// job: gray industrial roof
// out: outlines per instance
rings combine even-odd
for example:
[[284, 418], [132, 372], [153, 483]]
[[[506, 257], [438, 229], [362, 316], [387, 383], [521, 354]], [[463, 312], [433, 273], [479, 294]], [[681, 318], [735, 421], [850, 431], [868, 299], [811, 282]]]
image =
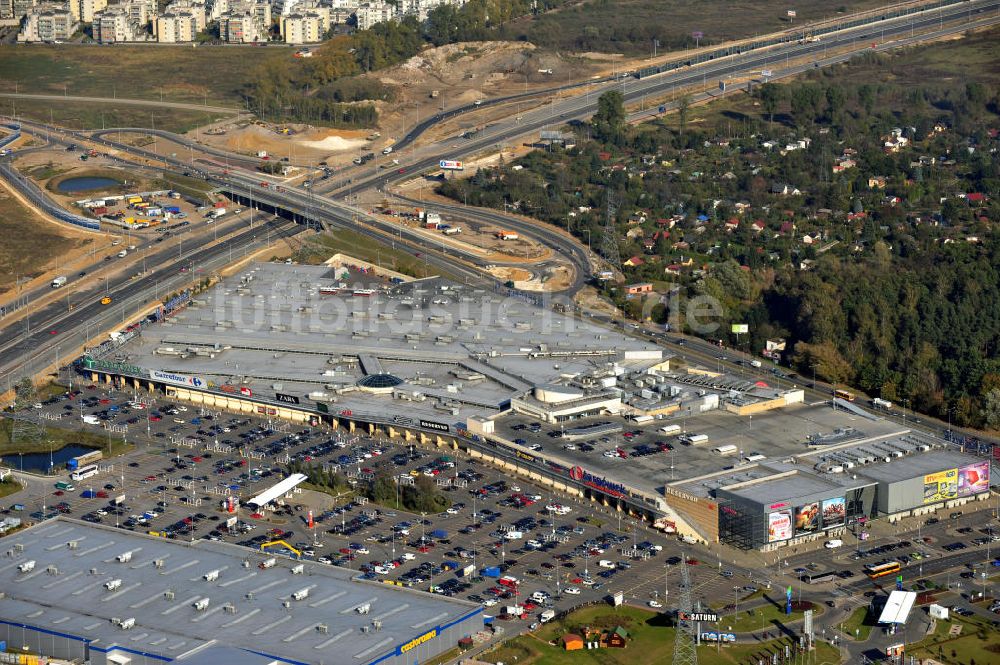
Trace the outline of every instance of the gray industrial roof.
[[889, 462], [866, 467], [857, 471], [858, 474], [875, 480], [889, 483], [898, 482], [953, 468], [963, 467], [981, 460], [977, 458], [954, 450], [935, 450], [929, 452], [915, 454], [893, 460]]
[[307, 399], [336, 402], [336, 409], [352, 409], [356, 415], [386, 412], [379, 402], [391, 403], [392, 396], [377, 398], [357, 388], [391, 381], [408, 415], [456, 421], [472, 415], [492, 415], [515, 394], [533, 386], [615, 363], [631, 368], [664, 356], [658, 345], [631, 338], [586, 320], [567, 316], [520, 297], [433, 279], [395, 285], [374, 282], [355, 286], [378, 287], [369, 297], [353, 297], [346, 288], [344, 294], [324, 295], [319, 288], [336, 284], [329, 267], [259, 263], [196, 297], [191, 306], [174, 314], [165, 323], [145, 327], [142, 335], [113, 350], [113, 358], [144, 368], [198, 376], [208, 382], [249, 385], [258, 397], [269, 400], [277, 392]]
[[[843, 490], [842, 484], [829, 481], [820, 476], [810, 473], [801, 473], [797, 472], [791, 475], [774, 478], [770, 477], [762, 479], [752, 484], [734, 489], [722, 488], [743, 498], [763, 504], [768, 504], [778, 501], [788, 501], [793, 502], [800, 498], [836, 490]], [[860, 485], [867, 484], [861, 481]]]
[[[370, 662], [434, 628], [475, 617], [482, 610], [478, 605], [409, 589], [353, 579], [355, 572], [305, 561], [301, 575], [291, 572], [298, 562], [277, 555], [277, 565], [263, 570], [257, 565], [268, 556], [226, 543], [203, 541], [188, 544], [59, 517], [3, 539], [0, 566], [0, 618], [94, 640], [94, 645], [105, 649], [113, 645], [172, 658], [217, 645], [242, 648], [301, 663]], [[126, 630], [113, 623], [113, 619], [134, 619], [134, 626]], [[21, 573], [19, 564], [35, 560], [35, 569]], [[293, 593], [308, 590], [306, 598], [294, 600]], [[207, 607], [199, 610], [194, 605], [207, 598]], [[130, 561], [117, 560], [130, 551]], [[368, 605], [367, 614], [357, 610]]]

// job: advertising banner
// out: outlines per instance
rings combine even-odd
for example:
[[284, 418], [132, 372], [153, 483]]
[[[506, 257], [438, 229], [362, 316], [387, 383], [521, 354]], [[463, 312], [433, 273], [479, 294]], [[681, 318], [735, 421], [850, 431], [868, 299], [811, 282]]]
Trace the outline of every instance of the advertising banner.
[[990, 462], [985, 460], [960, 468], [958, 472], [958, 495], [963, 497], [988, 491], [990, 480]]
[[844, 497], [838, 497], [822, 501], [822, 524], [824, 529], [828, 529], [843, 526], [846, 521], [846, 502]]
[[924, 475], [924, 492], [923, 503], [926, 504], [955, 499], [958, 495], [958, 470], [954, 468], [930, 474]]
[[749, 324], [737, 324], [733, 323], [735, 324], [731, 324], [731, 333], [736, 334], [743, 334], [748, 333], [749, 329]]
[[464, 170], [464, 165], [462, 161], [452, 160], [439, 160], [439, 166], [441, 169], [456, 170]]
[[813, 502], [800, 507], [796, 510], [795, 517], [795, 532], [798, 533], [812, 532], [818, 530], [820, 509], [818, 502]]
[[275, 399], [280, 402], [291, 404], [298, 404], [301, 402], [297, 396], [287, 394], [279, 393], [275, 393]]
[[150, 370], [149, 375], [152, 380], [167, 383], [198, 388], [207, 386], [206, 382], [200, 377], [174, 373], [157, 370]]
[[784, 510], [768, 514], [768, 542], [771, 543], [786, 540], [792, 537], [792, 515], [790, 511]]

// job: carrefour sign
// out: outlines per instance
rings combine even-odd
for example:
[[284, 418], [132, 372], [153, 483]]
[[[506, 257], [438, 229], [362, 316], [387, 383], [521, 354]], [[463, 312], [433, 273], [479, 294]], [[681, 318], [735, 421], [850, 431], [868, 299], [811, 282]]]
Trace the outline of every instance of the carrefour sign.
[[397, 649], [397, 655], [400, 655], [409, 651], [435, 638], [438, 633], [438, 629], [434, 628], [426, 633], [404, 644], [400, 645]]
[[157, 370], [149, 370], [150, 379], [161, 382], [198, 388], [207, 387], [206, 381], [200, 377], [161, 371]]

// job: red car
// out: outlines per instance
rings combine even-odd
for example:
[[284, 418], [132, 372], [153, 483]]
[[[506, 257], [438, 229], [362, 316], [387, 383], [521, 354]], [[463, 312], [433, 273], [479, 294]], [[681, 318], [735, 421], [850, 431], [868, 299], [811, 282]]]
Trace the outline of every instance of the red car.
[[56, 491], [52, 493], [56, 496], [63, 496], [64, 494], [65, 493], [61, 490], [56, 490]]

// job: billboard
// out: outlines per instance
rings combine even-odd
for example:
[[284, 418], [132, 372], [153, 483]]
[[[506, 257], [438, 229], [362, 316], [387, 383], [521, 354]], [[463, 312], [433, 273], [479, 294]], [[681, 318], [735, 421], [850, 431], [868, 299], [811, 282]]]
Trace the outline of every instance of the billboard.
[[443, 160], [443, 159], [439, 161], [439, 166], [441, 169], [452, 170], [464, 170], [464, 165], [462, 161], [452, 160]]
[[749, 324], [740, 324], [732, 323], [731, 326], [731, 333], [736, 334], [743, 334], [748, 333], [749, 329]]
[[820, 507], [818, 502], [812, 502], [804, 505], [798, 508], [795, 513], [795, 532], [798, 533], [812, 532], [818, 530], [819, 524]]
[[963, 497], [988, 491], [990, 480], [990, 462], [985, 460], [958, 469], [958, 495]]
[[958, 470], [955, 468], [925, 475], [923, 480], [924, 490], [923, 503], [926, 504], [948, 500], [956, 498], [958, 494]]
[[768, 529], [768, 542], [772, 543], [786, 540], [792, 537], [793, 530], [792, 525], [792, 512], [785, 510], [776, 512], [769, 513], [767, 517]]
[[844, 526], [846, 522], [846, 502], [844, 497], [837, 497], [822, 501], [822, 524], [824, 529], [827, 529]]
[[155, 381], [159, 381], [176, 385], [188, 386], [198, 388], [207, 386], [206, 382], [200, 377], [155, 370], [149, 370], [149, 377]]

